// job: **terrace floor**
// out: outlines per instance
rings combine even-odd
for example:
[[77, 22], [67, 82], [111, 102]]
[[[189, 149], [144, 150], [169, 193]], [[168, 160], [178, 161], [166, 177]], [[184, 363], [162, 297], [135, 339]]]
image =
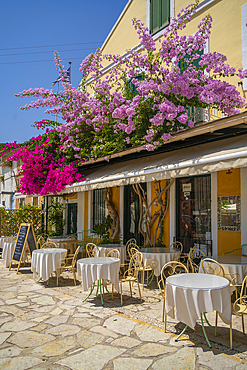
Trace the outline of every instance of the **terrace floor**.
[[[56, 287], [56, 277], [49, 279], [49, 284], [35, 281], [29, 267], [23, 267], [17, 276], [15, 269], [9, 271], [4, 265], [4, 261], [0, 259], [0, 369], [22, 370], [27, 369], [72, 370], [98, 370], [102, 369], [109, 370], [148, 369], [152, 370], [175, 369], [224, 369], [247, 370], [247, 335], [243, 335], [241, 329], [241, 317], [233, 316], [233, 350], [229, 350], [229, 327], [219, 320], [219, 336], [215, 337], [210, 328], [206, 327], [209, 339], [212, 345], [211, 349], [207, 346], [199, 320], [195, 331], [188, 329], [178, 342], [173, 341], [175, 337], [185, 325], [168, 318], [168, 333], [163, 332], [164, 325], [161, 320], [162, 300], [155, 281], [142, 292], [144, 302], [140, 302], [136, 286], [134, 286], [134, 295], [130, 297], [128, 284], [124, 285], [124, 303], [121, 307], [119, 297], [116, 292], [112, 301], [110, 294], [105, 294], [104, 304], [102, 308], [100, 298], [93, 295], [82, 304], [82, 299], [86, 297], [88, 293], [83, 291], [80, 282], [75, 287], [72, 277], [69, 273], [63, 274], [59, 287]], [[208, 318], [213, 326], [215, 314], [208, 314]]]

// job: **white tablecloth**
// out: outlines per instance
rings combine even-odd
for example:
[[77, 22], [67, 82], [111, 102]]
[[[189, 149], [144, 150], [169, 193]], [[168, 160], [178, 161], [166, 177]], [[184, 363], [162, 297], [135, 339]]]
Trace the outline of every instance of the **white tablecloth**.
[[[12, 259], [12, 256], [13, 254], [16, 241], [10, 241], [8, 242], [4, 242], [3, 245], [2, 253], [2, 257], [5, 261], [5, 266], [8, 267], [9, 267]], [[22, 258], [22, 261], [25, 261], [26, 257], [26, 250], [24, 250]]]
[[3, 249], [4, 243], [10, 241], [10, 239], [14, 238], [12, 237], [0, 237], [0, 248]]
[[163, 266], [167, 263], [171, 261], [178, 260], [180, 256], [180, 251], [176, 250], [173, 250], [169, 248], [141, 248], [140, 251], [143, 255], [144, 263], [145, 265], [145, 259], [149, 259], [158, 261], [158, 264], [154, 271], [155, 276], [159, 276], [161, 274], [161, 270]]
[[60, 263], [58, 266], [58, 260], [65, 258], [67, 254], [67, 249], [57, 248], [45, 248], [47, 249], [42, 249], [36, 250], [32, 252], [31, 270], [33, 273], [33, 277], [36, 279], [40, 277], [41, 278], [45, 281], [47, 281], [52, 273], [60, 269], [57, 268], [62, 265]]
[[203, 312], [209, 312], [218, 311], [221, 318], [224, 322], [229, 323], [231, 318], [231, 305], [229, 281], [222, 277], [214, 275], [202, 274], [194, 274], [180, 274], [171, 276], [166, 279], [165, 302], [166, 311], [169, 316], [173, 318], [175, 317], [174, 310], [178, 321], [180, 321], [192, 328], [194, 328], [197, 320]]
[[[247, 273], [247, 257], [224, 255], [226, 256], [215, 256], [209, 257], [212, 259], [217, 261], [223, 268], [226, 275], [230, 275], [235, 279], [237, 275], [238, 276], [239, 276], [237, 283], [240, 284], [242, 283], [244, 278]], [[199, 273], [203, 273], [202, 264], [202, 260], [199, 267]]]
[[120, 253], [120, 260], [121, 264], [124, 264], [126, 260], [126, 249], [125, 245], [122, 246], [118, 244], [114, 244], [110, 245], [97, 245], [98, 248], [100, 252], [100, 256], [106, 256], [109, 251], [113, 249], [117, 249]]
[[119, 288], [119, 279], [120, 259], [109, 257], [92, 257], [90, 258], [85, 258], [77, 260], [77, 276], [82, 278], [82, 282], [83, 290], [88, 290], [91, 285], [96, 281], [101, 279], [105, 279], [111, 281], [114, 285], [117, 291]]

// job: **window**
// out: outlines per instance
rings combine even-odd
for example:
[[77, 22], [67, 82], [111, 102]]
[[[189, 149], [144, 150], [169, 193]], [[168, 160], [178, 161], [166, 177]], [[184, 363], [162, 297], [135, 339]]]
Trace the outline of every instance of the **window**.
[[103, 194], [104, 193], [104, 189], [97, 189], [93, 191], [93, 226], [98, 224], [102, 223], [103, 219], [105, 215], [105, 202]]
[[[203, 121], [203, 116], [202, 109], [198, 107], [191, 106], [187, 106], [186, 109], [186, 111], [191, 120], [195, 123]], [[184, 71], [188, 68], [188, 65], [185, 61], [185, 59], [189, 59], [190, 57], [190, 55], [186, 54], [184, 58], [179, 61], [180, 74], [181, 73], [182, 75]], [[200, 56], [199, 58], [193, 60], [193, 64], [197, 69], [199, 66], [199, 61], [201, 60]], [[197, 50], [196, 53], [200, 55], [204, 54], [203, 53], [203, 50]]]
[[150, 33], [153, 34], [157, 33], [158, 31], [167, 26], [170, 22], [170, 0], [150, 0]]
[[137, 79], [139, 81], [143, 80], [144, 78], [143, 74], [139, 74], [136, 76], [131, 78], [125, 83], [124, 90], [124, 95], [128, 98], [126, 99], [131, 99], [135, 96], [139, 94], [137, 90], [137, 86], [132, 83], [133, 78]]

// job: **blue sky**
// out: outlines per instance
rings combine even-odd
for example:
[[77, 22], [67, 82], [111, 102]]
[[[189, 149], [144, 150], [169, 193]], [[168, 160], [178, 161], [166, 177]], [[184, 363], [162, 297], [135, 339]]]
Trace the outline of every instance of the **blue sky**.
[[23, 111], [19, 108], [32, 100], [27, 98], [18, 98], [13, 95], [25, 89], [38, 87], [51, 88], [51, 84], [58, 76], [54, 61], [54, 50], [58, 51], [67, 69], [71, 60], [72, 63], [72, 85], [77, 87], [81, 79], [81, 74], [79, 67], [81, 60], [96, 49], [101, 46], [126, 4], [128, 0], [71, 0], [67, 1], [61, 0], [9, 0], [1, 3], [0, 22], [0, 33], [1, 37], [0, 48], [1, 81], [0, 96], [0, 128], [0, 143], [17, 141], [22, 142], [27, 140], [33, 136], [37, 136], [41, 132], [30, 126], [35, 122], [47, 118], [56, 119], [48, 115], [41, 109], [32, 109], [28, 111]]

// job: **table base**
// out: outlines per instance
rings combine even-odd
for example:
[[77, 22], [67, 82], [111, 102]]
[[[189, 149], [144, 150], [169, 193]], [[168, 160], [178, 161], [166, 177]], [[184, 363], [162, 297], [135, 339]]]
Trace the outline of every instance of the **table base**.
[[[100, 291], [100, 295], [102, 306], [104, 303], [103, 304], [104, 292], [104, 287], [108, 293], [112, 295], [112, 299], [114, 298], [113, 295], [113, 287], [112, 289], [112, 293], [109, 292], [107, 288], [107, 285], [105, 279], [102, 279], [97, 281], [97, 285], [96, 296], [97, 296], [99, 291]], [[91, 288], [91, 290], [87, 297], [86, 298], [81, 301], [84, 302], [92, 295], [90, 294], [92, 294], [96, 284], [94, 282]], [[103, 289], [102, 288], [102, 282], [103, 284]], [[102, 293], [102, 289], [103, 291]]]
[[[202, 329], [206, 340], [208, 345], [210, 348], [212, 347], [207, 336], [206, 331], [204, 326], [203, 317], [203, 315], [206, 322], [211, 329], [215, 331], [215, 337], [217, 333], [219, 335], [220, 335], [217, 331], [217, 321], [216, 323], [215, 330], [212, 326], [208, 321], [206, 317], [205, 311], [203, 314], [201, 312], [201, 319]], [[186, 325], [180, 334], [175, 338], [175, 342], [179, 341], [178, 340], [184, 333], [188, 327], [188, 325]], [[216, 319], [217, 317], [217, 312], [216, 314]]]

